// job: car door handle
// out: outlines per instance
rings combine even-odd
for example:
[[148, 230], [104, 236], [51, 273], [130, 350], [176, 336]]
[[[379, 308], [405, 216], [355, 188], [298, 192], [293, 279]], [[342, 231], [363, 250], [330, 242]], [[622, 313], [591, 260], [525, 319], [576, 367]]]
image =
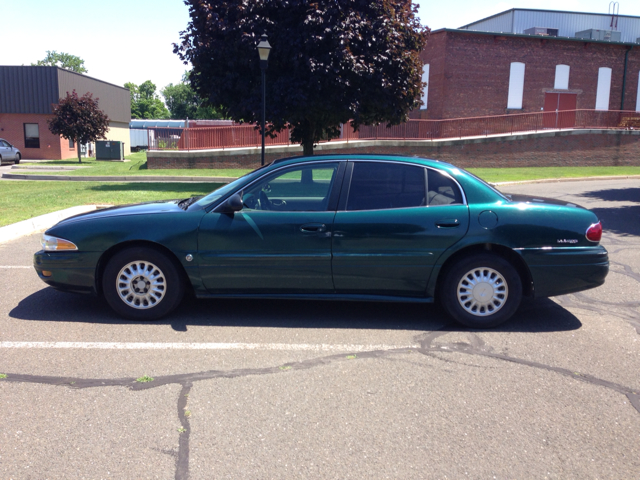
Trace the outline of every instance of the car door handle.
[[442, 219], [436, 221], [435, 224], [438, 228], [452, 228], [459, 227], [460, 223], [458, 219]]
[[326, 232], [327, 228], [325, 224], [317, 223], [308, 223], [310, 224], [305, 224], [300, 227], [300, 230], [304, 233], [321, 233]]

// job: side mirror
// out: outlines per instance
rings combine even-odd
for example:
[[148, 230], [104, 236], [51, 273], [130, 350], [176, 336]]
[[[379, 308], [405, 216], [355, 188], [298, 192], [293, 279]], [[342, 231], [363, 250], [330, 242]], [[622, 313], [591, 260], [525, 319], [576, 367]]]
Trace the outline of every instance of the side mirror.
[[243, 209], [243, 202], [242, 198], [240, 194], [236, 193], [230, 197], [223, 203], [218, 211], [221, 213], [234, 213]]

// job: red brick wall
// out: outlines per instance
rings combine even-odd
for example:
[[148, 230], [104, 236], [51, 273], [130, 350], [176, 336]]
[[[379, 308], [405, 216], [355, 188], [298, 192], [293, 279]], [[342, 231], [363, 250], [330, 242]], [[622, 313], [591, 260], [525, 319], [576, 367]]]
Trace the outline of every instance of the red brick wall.
[[[525, 77], [523, 103], [522, 113], [540, 111], [544, 104], [545, 90], [553, 90], [556, 64], [570, 65], [569, 90], [577, 92], [577, 109], [595, 109], [598, 72], [600, 67], [612, 68], [612, 78], [609, 109], [620, 110], [621, 102], [625, 55], [629, 47], [622, 45], [562, 40], [550, 38], [528, 38], [474, 33], [441, 31], [432, 34], [422, 56], [424, 62], [430, 64], [429, 101], [427, 110], [414, 112], [412, 118], [454, 118], [506, 114], [510, 66], [513, 61], [525, 63]], [[624, 110], [635, 110], [640, 66], [640, 48], [634, 48], [628, 55], [627, 75]]]
[[[362, 153], [394, 154], [426, 157], [445, 161], [464, 168], [475, 167], [522, 167], [545, 166], [588, 166], [640, 165], [640, 132], [632, 131], [606, 131], [602, 133], [591, 133], [591, 131], [565, 131], [560, 132], [518, 136], [510, 136], [472, 140], [455, 140], [451, 141], [405, 145], [399, 142], [369, 146], [356, 147], [357, 144], [342, 144], [344, 148], [321, 151], [316, 153], [333, 153], [337, 154]], [[148, 152], [147, 164], [149, 169], [194, 168], [257, 168], [260, 164], [260, 154], [217, 156], [213, 153], [205, 154], [198, 158], [184, 159], [177, 157], [165, 159], [153, 157], [154, 152]], [[266, 154], [266, 162], [286, 156], [285, 154]]]
[[[73, 158], [77, 156], [76, 149], [69, 149], [69, 141], [51, 133], [48, 128], [47, 119], [51, 118], [51, 115], [35, 114], [0, 114], [0, 137], [5, 139], [19, 149], [23, 159], [45, 159], [52, 160], [56, 159]], [[24, 123], [37, 123], [39, 126], [40, 144], [40, 148], [25, 148], [24, 141]]]

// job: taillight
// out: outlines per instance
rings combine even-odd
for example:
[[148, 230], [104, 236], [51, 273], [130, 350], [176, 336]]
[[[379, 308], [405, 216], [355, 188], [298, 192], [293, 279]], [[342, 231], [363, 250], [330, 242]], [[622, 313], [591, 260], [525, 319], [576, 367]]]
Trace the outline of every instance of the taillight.
[[594, 242], [598, 242], [601, 240], [602, 232], [602, 226], [600, 222], [593, 224], [587, 229], [586, 234], [586, 238], [590, 241]]

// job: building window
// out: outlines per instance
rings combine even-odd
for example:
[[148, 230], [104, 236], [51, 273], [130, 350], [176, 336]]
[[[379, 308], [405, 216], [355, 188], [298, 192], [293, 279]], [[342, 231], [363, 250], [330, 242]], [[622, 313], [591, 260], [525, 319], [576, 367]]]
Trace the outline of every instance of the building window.
[[75, 149], [75, 144], [73, 140], [74, 139], [69, 139], [69, 149]]
[[25, 148], [40, 148], [39, 128], [39, 124], [31, 124], [25, 123], [24, 126]]
[[420, 109], [423, 110], [427, 110], [428, 92], [429, 77], [429, 73], [430, 65], [428, 64], [423, 65], [422, 82], [425, 84], [424, 87], [421, 99], [423, 103]]
[[609, 108], [610, 92], [612, 69], [607, 67], [599, 67], [595, 110], [608, 110]]
[[523, 109], [523, 100], [524, 82], [525, 68], [525, 64], [520, 62], [511, 62], [510, 70], [508, 98], [507, 109]]
[[554, 89], [563, 90], [569, 90], [569, 79], [570, 67], [567, 65], [556, 65]]
[[637, 96], [636, 107], [636, 111], [640, 112], [640, 73], [639, 71], [638, 87]]

